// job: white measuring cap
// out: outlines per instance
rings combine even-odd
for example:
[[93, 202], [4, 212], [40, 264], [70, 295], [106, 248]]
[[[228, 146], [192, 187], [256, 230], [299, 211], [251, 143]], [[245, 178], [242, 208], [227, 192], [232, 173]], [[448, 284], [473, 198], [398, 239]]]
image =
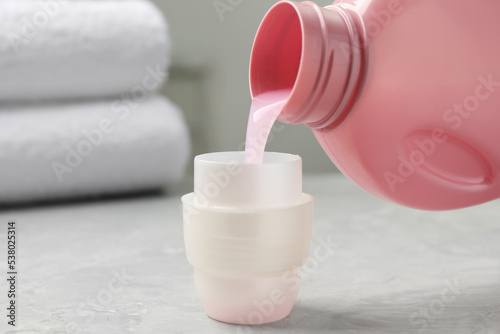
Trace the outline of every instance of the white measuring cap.
[[202, 155], [195, 158], [194, 193], [183, 196], [184, 236], [188, 261], [194, 266], [196, 289], [207, 315], [219, 321], [237, 324], [262, 324], [281, 320], [289, 314], [297, 297], [300, 281], [300, 267], [306, 262], [309, 252], [313, 215], [313, 197], [302, 193], [302, 159], [296, 155], [265, 152], [263, 164], [244, 164], [244, 152], [222, 152]]

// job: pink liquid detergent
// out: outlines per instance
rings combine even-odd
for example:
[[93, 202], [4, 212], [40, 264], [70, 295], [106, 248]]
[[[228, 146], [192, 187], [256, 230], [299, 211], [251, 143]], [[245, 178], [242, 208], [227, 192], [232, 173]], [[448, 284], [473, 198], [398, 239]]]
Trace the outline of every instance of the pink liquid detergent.
[[250, 87], [254, 101], [249, 121], [247, 143], [247, 162], [256, 163], [261, 162], [266, 138], [275, 120], [291, 124], [304, 124], [311, 128], [319, 143], [338, 168], [348, 177], [364, 189], [380, 198], [409, 207], [430, 210], [456, 209], [486, 202], [500, 197], [500, 64], [500, 44], [495, 42], [500, 31], [500, 0], [485, 0], [480, 3], [451, 0], [339, 0], [330, 6], [320, 7], [310, 1], [303, 2], [281, 1], [274, 5], [264, 18], [255, 38], [250, 65]]
[[255, 164], [262, 163], [266, 144], [273, 125], [280, 114], [290, 95], [292, 90], [286, 90], [270, 91], [253, 98], [248, 123], [245, 150], [245, 163]]

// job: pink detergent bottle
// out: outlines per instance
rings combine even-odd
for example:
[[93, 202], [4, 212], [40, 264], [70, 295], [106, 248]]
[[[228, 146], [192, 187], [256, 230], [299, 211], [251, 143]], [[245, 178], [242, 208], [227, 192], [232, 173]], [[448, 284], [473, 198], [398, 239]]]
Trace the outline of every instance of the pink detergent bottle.
[[273, 6], [263, 20], [255, 39], [250, 65], [250, 84], [253, 97], [275, 91], [289, 90], [290, 94], [278, 119], [282, 122], [293, 124], [303, 123], [312, 129], [317, 139], [330, 158], [344, 174], [370, 193], [383, 199], [410, 207], [429, 210], [448, 210], [475, 205], [500, 197], [500, 63], [500, 44], [497, 40], [500, 32], [500, 0], [486, 0], [476, 2], [457, 0], [341, 0], [322, 8], [309, 1], [302, 3], [283, 1]]

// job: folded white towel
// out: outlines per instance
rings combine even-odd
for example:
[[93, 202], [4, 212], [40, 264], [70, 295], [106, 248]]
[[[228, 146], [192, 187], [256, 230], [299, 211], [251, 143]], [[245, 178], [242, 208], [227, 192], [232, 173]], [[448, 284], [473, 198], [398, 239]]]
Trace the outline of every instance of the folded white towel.
[[0, 2], [0, 101], [8, 101], [115, 96], [131, 90], [135, 85], [143, 85], [145, 71], [153, 71], [164, 81], [168, 60], [169, 44], [165, 19], [156, 7], [148, 1], [74, 1], [62, 0], [32, 1], [6, 0]]
[[177, 107], [163, 97], [154, 96], [141, 102], [120, 100], [79, 104], [40, 106], [36, 107], [12, 108], [0, 110], [0, 203], [9, 203], [34, 200], [51, 200], [51, 199], [147, 190], [163, 189], [177, 180], [182, 176], [189, 154], [189, 136], [182, 113]]

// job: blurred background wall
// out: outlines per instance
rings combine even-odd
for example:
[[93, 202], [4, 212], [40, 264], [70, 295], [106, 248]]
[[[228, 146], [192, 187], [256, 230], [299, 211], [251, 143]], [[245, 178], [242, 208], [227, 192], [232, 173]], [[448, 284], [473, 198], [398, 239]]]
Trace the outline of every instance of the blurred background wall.
[[[277, 1], [267, 0], [252, 1], [248, 0], [153, 0], [167, 17], [173, 42], [172, 67], [169, 82], [164, 89], [165, 93], [184, 110], [191, 130], [193, 142], [193, 155], [216, 151], [242, 150], [245, 137], [247, 120], [251, 101], [248, 82], [248, 73], [249, 61], [253, 39], [261, 20], [269, 8]], [[292, 153], [302, 156], [305, 173], [321, 173], [337, 171], [319, 145], [309, 129], [302, 125], [277, 126], [276, 131], [268, 143], [267, 150], [272, 151]], [[315, 0], [316, 3], [323, 6], [331, 4], [331, 0]]]

